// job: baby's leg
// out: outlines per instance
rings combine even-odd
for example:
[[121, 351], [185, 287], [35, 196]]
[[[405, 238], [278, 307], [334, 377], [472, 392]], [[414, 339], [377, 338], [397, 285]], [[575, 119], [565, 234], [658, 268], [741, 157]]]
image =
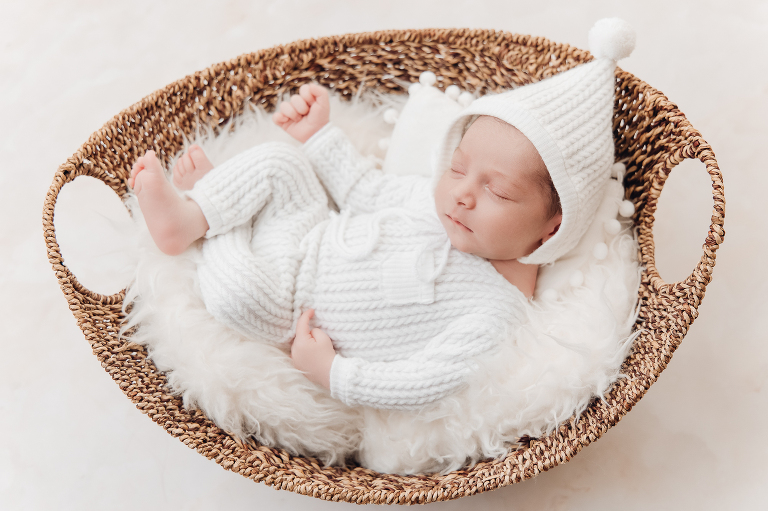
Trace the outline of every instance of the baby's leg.
[[[277, 204], [292, 202], [305, 203], [315, 197], [327, 202], [327, 197], [307, 159], [300, 150], [287, 144], [275, 142], [266, 142], [243, 152], [215, 167], [197, 182], [186, 195], [199, 205], [209, 226], [206, 239], [228, 231], [259, 216], [266, 205], [272, 203], [274, 208]], [[287, 214], [287, 210], [276, 213], [283, 218]], [[313, 176], [314, 181], [306, 180], [304, 174]]]
[[200, 289], [207, 309], [216, 319], [249, 337], [277, 344], [284, 344], [294, 336], [296, 321], [301, 311], [295, 311], [296, 293], [306, 291], [296, 283], [300, 268], [307, 259], [302, 242], [314, 227], [328, 218], [328, 201], [327, 196], [308, 159], [301, 151], [285, 144], [269, 143], [257, 147], [216, 167], [194, 187], [190, 195], [202, 205], [210, 224], [209, 236], [202, 245], [198, 271]]
[[128, 183], [132, 188], [137, 197], [151, 236], [160, 250], [169, 255], [181, 254], [190, 244], [204, 235], [208, 229], [208, 224], [200, 208], [194, 201], [180, 197], [166, 178], [161, 164], [154, 151], [150, 150], [134, 164]]
[[192, 145], [188, 150], [176, 163], [173, 168], [173, 182], [176, 187], [181, 190], [188, 190], [192, 189], [195, 183], [212, 169], [213, 165], [207, 157], [201, 147], [197, 145]]

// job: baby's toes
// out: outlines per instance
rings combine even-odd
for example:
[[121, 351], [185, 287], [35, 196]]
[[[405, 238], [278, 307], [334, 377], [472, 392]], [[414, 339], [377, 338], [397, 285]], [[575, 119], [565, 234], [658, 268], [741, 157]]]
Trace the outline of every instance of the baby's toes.
[[174, 184], [180, 185], [183, 179], [188, 172], [185, 162], [184, 155], [178, 159], [172, 171], [173, 179]]
[[194, 171], [194, 165], [192, 160], [188, 152], [179, 159], [182, 175], [185, 175], [193, 171]]
[[177, 188], [181, 185], [183, 176], [181, 175], [179, 167], [177, 161], [177, 163], [172, 170], [172, 182]]
[[194, 170], [205, 172], [212, 169], [213, 165], [207, 157], [205, 153], [201, 147], [197, 145], [192, 145], [187, 154], [189, 155], [191, 166]]
[[172, 169], [172, 174], [175, 176], [181, 172], [180, 164], [181, 158], [179, 158], [174, 164], [173, 168]]

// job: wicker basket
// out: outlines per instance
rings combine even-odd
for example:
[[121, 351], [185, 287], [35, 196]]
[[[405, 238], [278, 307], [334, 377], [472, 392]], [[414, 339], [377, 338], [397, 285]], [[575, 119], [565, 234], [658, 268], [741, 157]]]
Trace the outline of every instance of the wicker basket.
[[[49, 259], [72, 311], [100, 363], [137, 408], [185, 444], [226, 468], [253, 480], [322, 499], [362, 503], [424, 503], [459, 498], [525, 480], [568, 460], [614, 425], [634, 406], [664, 369], [696, 316], [715, 263], [715, 253], [723, 239], [724, 201], [722, 177], [711, 147], [666, 96], [627, 72], [617, 69], [614, 133], [617, 159], [627, 162], [626, 195], [636, 205], [635, 222], [639, 238], [641, 263], [645, 268], [639, 293], [641, 310], [635, 329], [642, 330], [621, 370], [628, 376], [614, 383], [605, 401], [594, 400], [577, 423], [574, 417], [546, 438], [533, 439], [501, 460], [482, 462], [470, 469], [442, 475], [395, 476], [357, 467], [321, 468], [315, 459], [291, 456], [283, 450], [236, 441], [199, 412], [184, 409], [180, 398], [166, 393], [165, 380], [141, 346], [117, 337], [125, 292], [104, 296], [85, 289], [63, 263], [53, 223], [55, 205], [61, 186], [84, 174], [100, 179], [122, 197], [127, 193], [126, 180], [133, 162], [148, 149], [154, 149], [166, 164], [182, 147], [182, 137], [201, 123], [214, 128], [243, 110], [247, 103], [272, 110], [281, 95], [313, 80], [350, 96], [362, 86], [396, 94], [405, 92], [393, 79], [416, 81], [421, 72], [432, 69], [439, 76], [438, 87], [453, 84], [483, 94], [529, 83], [568, 69], [592, 58], [588, 52], [540, 38], [486, 30], [447, 29], [373, 32], [299, 41], [246, 55], [210, 67], [171, 84], [121, 112], [90, 137], [84, 145], [58, 169], [44, 204], [43, 223]], [[702, 160], [712, 180], [714, 207], [700, 262], [686, 280], [669, 285], [661, 279], [654, 264], [653, 215], [665, 180], [676, 165], [688, 157]]]

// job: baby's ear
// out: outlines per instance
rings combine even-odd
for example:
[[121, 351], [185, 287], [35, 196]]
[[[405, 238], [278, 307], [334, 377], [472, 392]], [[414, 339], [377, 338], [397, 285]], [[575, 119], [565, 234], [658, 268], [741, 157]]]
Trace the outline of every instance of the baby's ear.
[[558, 213], [550, 219], [546, 224], [545, 229], [545, 234], [542, 239], [542, 244], [552, 238], [558, 231], [562, 222], [562, 213]]

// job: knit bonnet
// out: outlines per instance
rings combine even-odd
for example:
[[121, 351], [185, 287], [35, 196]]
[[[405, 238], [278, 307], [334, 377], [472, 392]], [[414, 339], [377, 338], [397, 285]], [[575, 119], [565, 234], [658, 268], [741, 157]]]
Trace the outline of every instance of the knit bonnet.
[[463, 129], [472, 117], [478, 115], [494, 116], [514, 126], [530, 140], [546, 165], [559, 196], [562, 209], [562, 222], [556, 234], [529, 255], [518, 260], [525, 264], [545, 264], [553, 262], [575, 247], [590, 225], [602, 197], [604, 185], [609, 179], [614, 161], [613, 122], [616, 62], [628, 56], [634, 48], [636, 34], [626, 22], [617, 18], [599, 20], [589, 32], [589, 44], [594, 60], [540, 81], [498, 94], [489, 94], [475, 100], [452, 120], [433, 160], [433, 191], [443, 174], [449, 168], [453, 152], [460, 143]]

